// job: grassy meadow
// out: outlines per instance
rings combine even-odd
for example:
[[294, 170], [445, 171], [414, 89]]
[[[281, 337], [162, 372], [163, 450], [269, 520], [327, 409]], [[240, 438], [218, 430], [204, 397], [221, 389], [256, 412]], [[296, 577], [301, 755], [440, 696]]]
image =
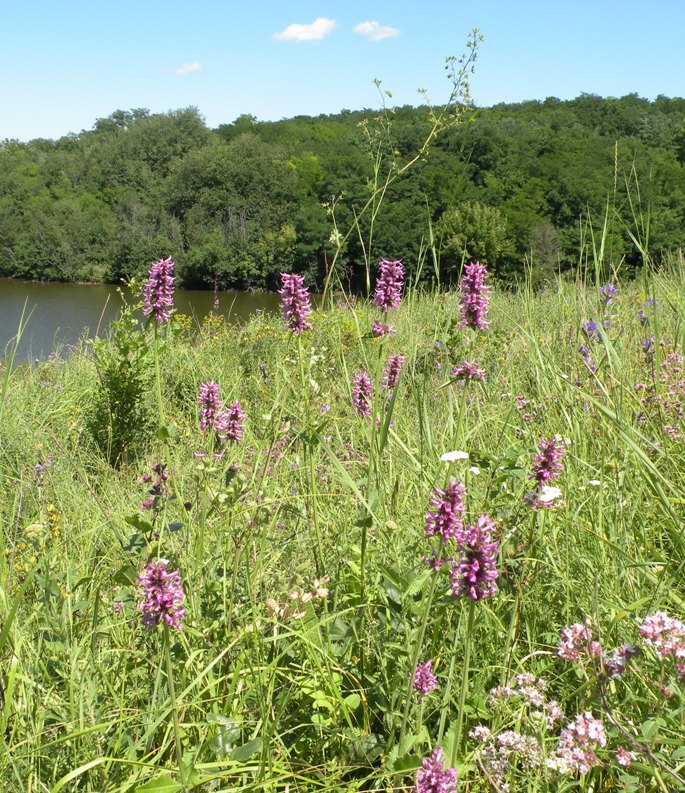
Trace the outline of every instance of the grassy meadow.
[[[157, 326], [128, 309], [109, 337], [33, 367], [13, 367], [9, 355], [0, 371], [0, 789], [33, 793], [171, 791], [450, 791], [455, 783], [438, 766], [457, 769], [457, 791], [685, 790], [685, 538], [682, 519], [685, 496], [683, 321], [685, 317], [685, 261], [675, 255], [666, 269], [631, 281], [579, 276], [539, 291], [506, 292], [493, 283], [486, 331], [462, 327], [460, 293], [405, 290], [398, 308], [384, 314], [369, 301], [340, 295], [309, 317], [312, 326], [296, 336], [277, 315], [258, 315], [240, 328], [211, 315], [196, 333], [183, 315]], [[436, 519], [452, 479], [465, 485], [458, 519], [466, 527], [488, 522], [497, 574], [492, 590], [474, 600], [451, 579], [467, 544], [425, 535], [428, 515]], [[168, 619], [143, 623], [141, 572], [161, 558], [186, 594]], [[200, 426], [199, 387], [215, 381], [226, 406], [237, 401], [244, 415], [242, 438], [232, 441]], [[360, 415], [354, 377], [366, 370], [371, 384], [370, 415]], [[396, 387], [389, 389], [384, 369], [390, 356], [405, 356]], [[549, 482], [541, 474], [541, 442], [554, 442]], [[396, 335], [372, 336], [375, 321], [393, 324]], [[455, 374], [464, 361], [484, 375]]]

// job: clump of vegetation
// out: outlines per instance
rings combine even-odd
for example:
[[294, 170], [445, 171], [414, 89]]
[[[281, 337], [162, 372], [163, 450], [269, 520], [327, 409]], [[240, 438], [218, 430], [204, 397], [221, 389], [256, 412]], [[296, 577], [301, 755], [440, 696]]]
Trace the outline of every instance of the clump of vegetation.
[[313, 310], [304, 283], [283, 277], [283, 317], [261, 315], [240, 329], [212, 322], [193, 339], [176, 332], [166, 293], [147, 289], [151, 325], [124, 328], [144, 353], [136, 360], [147, 413], [135, 413], [119, 415], [121, 438], [140, 436], [136, 456], [112, 456], [112, 444], [94, 446], [83, 418], [102, 410], [102, 379], [114, 359], [81, 354], [9, 371], [3, 404], [0, 509], [4, 545], [0, 574], [4, 754], [0, 774], [6, 789], [137, 791], [141, 790], [456, 790], [675, 789], [682, 785], [684, 605], [677, 583], [684, 556], [678, 506], [683, 497], [678, 329], [683, 313], [683, 259], [673, 258], [671, 271], [647, 274], [642, 285], [613, 281], [586, 287], [563, 281], [546, 293], [498, 291], [483, 265], [469, 265], [452, 293], [408, 291], [400, 261], [380, 262], [373, 301]]

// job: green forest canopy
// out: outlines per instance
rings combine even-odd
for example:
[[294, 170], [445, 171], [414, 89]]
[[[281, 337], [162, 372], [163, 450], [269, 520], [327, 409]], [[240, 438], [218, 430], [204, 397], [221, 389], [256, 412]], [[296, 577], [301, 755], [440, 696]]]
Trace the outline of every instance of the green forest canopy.
[[[366, 256], [372, 264], [382, 257], [402, 260], [412, 276], [431, 232], [438, 248], [441, 280], [453, 280], [464, 257], [482, 259], [504, 280], [519, 276], [527, 259], [539, 276], [574, 267], [589, 222], [597, 235], [607, 221], [605, 249], [607, 266], [640, 264], [639, 242], [658, 261], [663, 253], [682, 246], [685, 223], [685, 99], [660, 97], [651, 102], [633, 94], [611, 99], [585, 94], [569, 102], [554, 98], [471, 110], [460, 125], [445, 130], [424, 157], [388, 187], [370, 235], [370, 213], [357, 217], [371, 194], [377, 148], [371, 151], [360, 122], [375, 124], [373, 111], [346, 111], [333, 115], [262, 122], [246, 115], [210, 131], [195, 107], [155, 115], [144, 109], [118, 110], [87, 131], [53, 140], [0, 143], [0, 275], [31, 279], [117, 281], [145, 271], [154, 259], [170, 255], [176, 260], [179, 285], [201, 288], [274, 288], [280, 271], [304, 272], [310, 285], [320, 288], [333, 255], [331, 205], [339, 230], [360, 226], [348, 239], [338, 263], [346, 285], [361, 286]], [[430, 128], [430, 109], [407, 106], [384, 112], [376, 141], [384, 155], [380, 176], [393, 160], [406, 161], [418, 152]], [[426, 278], [434, 275], [433, 263], [422, 272]]]

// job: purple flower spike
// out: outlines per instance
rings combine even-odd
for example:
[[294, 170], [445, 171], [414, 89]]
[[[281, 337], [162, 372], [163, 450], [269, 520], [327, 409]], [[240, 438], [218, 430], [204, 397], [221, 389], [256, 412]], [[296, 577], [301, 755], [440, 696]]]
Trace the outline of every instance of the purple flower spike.
[[477, 330], [487, 330], [489, 324], [487, 320], [491, 287], [484, 283], [488, 274], [486, 265], [476, 262], [472, 262], [464, 266], [464, 273], [459, 286], [462, 294], [460, 298], [461, 308], [461, 321], [463, 326], [473, 328]]
[[245, 415], [241, 408], [239, 401], [236, 400], [229, 406], [228, 411], [224, 414], [226, 421], [223, 439], [226, 439], [237, 443], [241, 441], [243, 433], [243, 423]]
[[212, 381], [200, 384], [198, 403], [201, 408], [199, 422], [200, 428], [203, 433], [210, 429], [214, 429], [219, 415], [220, 415], [224, 404], [220, 400], [219, 396], [220, 386], [216, 383]]
[[429, 758], [425, 758], [422, 762], [422, 768], [417, 771], [416, 793], [456, 793], [456, 786], [457, 774], [455, 768], [444, 768], [443, 753], [443, 749], [439, 747], [434, 750]]
[[143, 288], [143, 313], [146, 317], [151, 314], [155, 321], [161, 324], [165, 323], [169, 320], [173, 303], [174, 288], [173, 283], [175, 279], [172, 274], [174, 263], [171, 258], [157, 260], [150, 268], [147, 281]]
[[216, 383], [212, 381], [200, 384], [198, 403], [201, 409], [199, 422], [202, 433], [213, 430], [221, 441], [230, 440], [238, 443], [242, 438], [243, 428], [242, 423], [245, 417], [238, 401], [234, 401], [227, 410], [219, 397], [220, 386]]
[[539, 454], [535, 456], [533, 464], [533, 474], [530, 476], [537, 481], [540, 486], [546, 485], [549, 481], [558, 477], [562, 467], [562, 459], [564, 452], [564, 448], [563, 444], [557, 443], [553, 440], [547, 440], [541, 439], [539, 442]]
[[352, 403], [355, 410], [359, 416], [367, 417], [371, 415], [372, 383], [369, 374], [364, 370], [354, 374], [353, 378], [352, 399]]
[[298, 335], [304, 330], [313, 327], [307, 318], [312, 312], [308, 289], [304, 285], [304, 279], [302, 275], [281, 273], [281, 280], [282, 288], [277, 292], [281, 297], [281, 303], [282, 315], [286, 328]]
[[400, 374], [405, 363], [405, 356], [401, 355], [393, 355], [388, 358], [387, 364], [383, 372], [382, 381], [382, 388], [390, 392], [394, 391], [398, 383]]
[[415, 690], [425, 697], [433, 690], [437, 687], [437, 679], [432, 672], [432, 661], [430, 658], [426, 663], [417, 665], [413, 678], [413, 686]]
[[461, 544], [461, 557], [455, 564], [451, 573], [451, 594], [456, 597], [466, 595], [477, 601], [493, 596], [497, 590], [496, 580], [499, 574], [496, 565], [499, 549], [497, 541], [492, 539], [494, 524], [487, 514], [479, 517], [476, 525], [467, 527]]
[[445, 544], [450, 538], [456, 538], [459, 543], [463, 533], [463, 526], [461, 517], [464, 512], [464, 506], [463, 499], [466, 492], [464, 485], [452, 479], [444, 491], [436, 488], [431, 503], [433, 511], [427, 513], [425, 520], [424, 536], [439, 535]]
[[181, 621], [185, 616], [185, 610], [184, 605], [185, 595], [178, 570], [167, 571], [167, 560], [159, 559], [149, 563], [143, 572], [139, 574], [137, 583], [140, 589], [140, 597], [139, 608], [144, 626], [148, 630], [161, 623], [182, 631]]
[[390, 309], [396, 309], [400, 303], [404, 277], [404, 269], [401, 260], [393, 261], [382, 260], [379, 264], [379, 275], [377, 279], [374, 295], [372, 299], [372, 304], [386, 312]]

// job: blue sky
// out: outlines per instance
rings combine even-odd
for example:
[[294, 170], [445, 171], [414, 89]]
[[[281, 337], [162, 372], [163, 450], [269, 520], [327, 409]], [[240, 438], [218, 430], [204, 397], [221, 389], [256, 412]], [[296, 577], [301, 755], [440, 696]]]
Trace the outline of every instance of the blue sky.
[[418, 87], [423, 87], [436, 104], [447, 99], [448, 87], [443, 67], [445, 56], [463, 52], [469, 31], [477, 27], [484, 37], [472, 82], [472, 96], [479, 106], [555, 96], [566, 100], [583, 92], [615, 97], [634, 92], [644, 97], [685, 96], [684, 0], [563, 0], [489, 0], [359, 1], [305, 0], [165, 0], [0, 0], [0, 138], [54, 137], [91, 128], [96, 120], [118, 109], [145, 107], [156, 113], [195, 105], [212, 128], [247, 113], [266, 120], [380, 106], [374, 78], [393, 94], [389, 104], [419, 104]]

